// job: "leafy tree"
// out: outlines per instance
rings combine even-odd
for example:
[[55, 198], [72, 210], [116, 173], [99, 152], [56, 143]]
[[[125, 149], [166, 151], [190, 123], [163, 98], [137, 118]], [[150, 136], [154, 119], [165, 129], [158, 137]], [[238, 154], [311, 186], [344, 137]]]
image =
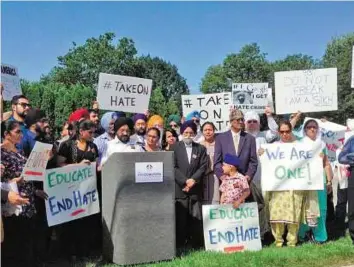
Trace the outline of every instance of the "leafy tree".
[[218, 64], [220, 65], [210, 66], [207, 70], [205, 75], [202, 79], [200, 88], [202, 92], [206, 94], [209, 93], [215, 93], [224, 91], [228, 91], [230, 89], [230, 85], [227, 78], [223, 65]]

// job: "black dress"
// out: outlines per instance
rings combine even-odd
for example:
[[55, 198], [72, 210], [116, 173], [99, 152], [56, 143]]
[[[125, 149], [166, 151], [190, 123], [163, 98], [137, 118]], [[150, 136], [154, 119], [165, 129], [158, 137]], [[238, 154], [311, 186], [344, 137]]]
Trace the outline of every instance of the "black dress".
[[[62, 224], [61, 230], [61, 234], [63, 250], [67, 253], [67, 256], [85, 257], [90, 256], [94, 250], [95, 251], [99, 250], [100, 243], [97, 240], [101, 234], [100, 226], [100, 215], [93, 215], [82, 218]], [[91, 162], [95, 162], [98, 157], [98, 150], [96, 145], [92, 142], [87, 142], [86, 150], [84, 151], [78, 148], [77, 145], [76, 140], [69, 139], [61, 144], [59, 149], [58, 156], [65, 157], [65, 164], [74, 164], [79, 163], [83, 160], [88, 160]], [[98, 182], [97, 188], [100, 187]]]

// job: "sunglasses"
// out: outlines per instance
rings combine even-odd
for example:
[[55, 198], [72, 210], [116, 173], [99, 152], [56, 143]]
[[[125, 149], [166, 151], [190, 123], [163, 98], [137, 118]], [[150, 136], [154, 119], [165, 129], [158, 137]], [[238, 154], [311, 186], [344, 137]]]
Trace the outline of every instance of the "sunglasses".
[[246, 122], [250, 124], [252, 124], [250, 123], [256, 124], [259, 122], [256, 120], [250, 120]]
[[19, 105], [23, 107], [24, 108], [28, 107], [31, 108], [31, 104], [25, 103], [17, 103], [17, 105]]
[[170, 127], [173, 128], [177, 128], [179, 126], [176, 124], [170, 124]]
[[306, 129], [308, 130], [312, 129], [316, 130], [319, 128], [316, 126], [307, 126]]
[[195, 123], [199, 123], [201, 121], [198, 119], [193, 119], [194, 124]]
[[279, 131], [281, 135], [282, 134], [289, 134], [292, 132], [289, 130], [285, 131]]
[[240, 118], [235, 120], [238, 122], [244, 122], [244, 118]]

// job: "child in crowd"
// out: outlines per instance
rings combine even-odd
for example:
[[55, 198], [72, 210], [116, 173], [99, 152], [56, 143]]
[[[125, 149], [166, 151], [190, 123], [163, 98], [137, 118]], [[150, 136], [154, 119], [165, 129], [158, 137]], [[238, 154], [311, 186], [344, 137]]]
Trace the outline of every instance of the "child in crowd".
[[250, 194], [249, 186], [247, 180], [244, 175], [236, 171], [240, 164], [240, 160], [237, 156], [226, 154], [224, 158], [223, 167], [222, 166], [224, 175], [221, 177], [222, 183], [220, 187], [221, 195], [220, 204], [233, 204], [233, 208], [238, 208], [245, 200]]

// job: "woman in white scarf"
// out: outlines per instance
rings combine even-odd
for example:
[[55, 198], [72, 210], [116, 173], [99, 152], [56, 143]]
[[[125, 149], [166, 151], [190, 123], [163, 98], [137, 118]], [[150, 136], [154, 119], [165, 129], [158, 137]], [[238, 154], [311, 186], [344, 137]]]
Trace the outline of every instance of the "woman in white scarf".
[[332, 168], [327, 156], [328, 152], [327, 151], [326, 145], [321, 139], [321, 132], [318, 125], [317, 121], [311, 119], [306, 121], [303, 128], [304, 130], [304, 138], [300, 141], [310, 145], [314, 147], [320, 146], [322, 151], [324, 174], [323, 181], [325, 185], [323, 190], [313, 191], [307, 191], [308, 193], [306, 199], [306, 224], [302, 224], [299, 231], [299, 239], [304, 240], [307, 232], [311, 230], [313, 235], [313, 241], [320, 243], [327, 241], [326, 221], [327, 205], [327, 192], [331, 192], [332, 180]]

